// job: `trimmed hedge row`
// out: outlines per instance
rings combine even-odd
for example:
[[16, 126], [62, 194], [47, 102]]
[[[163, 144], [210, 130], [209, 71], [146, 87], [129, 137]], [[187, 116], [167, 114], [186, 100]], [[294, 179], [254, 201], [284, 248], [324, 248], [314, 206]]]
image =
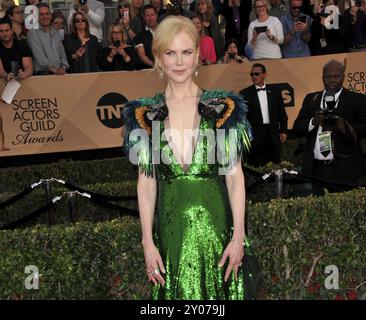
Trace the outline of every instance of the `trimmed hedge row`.
[[[30, 194], [0, 211], [0, 227], [21, 218], [30, 213], [44, 206], [47, 202], [43, 188], [39, 187]], [[77, 195], [74, 199], [73, 208], [73, 217], [74, 221], [90, 221], [94, 222], [113, 219], [119, 217], [117, 210], [107, 209], [92, 203], [85, 198]], [[99, 183], [91, 185], [80, 186], [89, 191], [99, 193], [106, 195], [118, 196], [123, 195], [127, 196], [132, 195], [136, 195], [136, 180], [127, 180], [120, 183]], [[57, 203], [55, 207], [50, 210], [52, 224], [69, 223], [71, 219], [70, 216], [70, 210], [68, 196]], [[27, 225], [44, 224], [49, 224], [48, 214], [45, 213], [37, 218], [27, 223]], [[51, 191], [51, 198], [61, 194], [68, 190], [57, 184], [53, 184]], [[120, 201], [116, 203], [123, 207], [137, 209], [137, 201]], [[0, 197], [0, 203], [11, 197], [11, 194], [2, 194]]]
[[[263, 283], [265, 284], [261, 293], [265, 298], [276, 299], [352, 299], [362, 296], [366, 300], [366, 257], [365, 253], [366, 241], [366, 189], [360, 189], [338, 194], [327, 194], [323, 197], [311, 197], [292, 199], [277, 199], [267, 203], [258, 203], [250, 206], [249, 219], [250, 230], [256, 244], [257, 253], [261, 262], [263, 270]], [[326, 267], [332, 268], [336, 267], [339, 272], [339, 290], [327, 290], [325, 286], [327, 276], [334, 275], [334, 272], [327, 274]], [[310, 272], [314, 266], [314, 273]], [[331, 278], [327, 279], [334, 284]]]
[[[82, 161], [75, 161], [63, 160], [50, 164], [36, 165], [20, 167], [0, 169], [0, 193], [5, 192], [17, 192], [23, 189], [28, 185], [42, 178], [49, 178], [53, 177], [63, 179], [78, 185], [83, 185], [97, 183], [102, 183], [119, 182], [124, 179], [135, 179], [137, 175], [137, 169], [125, 158], [112, 158], [100, 160]], [[282, 159], [296, 168], [300, 168], [302, 154], [299, 147], [304, 143], [304, 139], [292, 139], [286, 141], [282, 146]], [[366, 140], [364, 139], [361, 144], [362, 149], [365, 154], [366, 151]]]
[[22, 190], [27, 186], [42, 179], [51, 178], [53, 177], [65, 180], [79, 186], [88, 184], [101, 183], [119, 182], [125, 179], [135, 179], [137, 174], [137, 169], [125, 158], [116, 158], [114, 159], [109, 159], [85, 161], [73, 161], [63, 160], [50, 164], [36, 165], [12, 168], [8, 168], [0, 169], [0, 192], [18, 192]]
[[[30, 194], [0, 211], [0, 227], [25, 216], [39, 208], [42, 208], [47, 202], [43, 186], [40, 186]], [[119, 217], [119, 213], [115, 210], [107, 209], [92, 203], [80, 196], [76, 196], [73, 202], [72, 213], [73, 221], [83, 221], [83, 220], [95, 222], [105, 220], [110, 220]], [[126, 195], [136, 195], [136, 180], [126, 180], [121, 182], [105, 183], [98, 183], [90, 185], [79, 186], [89, 191], [100, 193], [106, 195], [113, 195], [117, 196]], [[266, 182], [255, 187], [252, 192], [247, 192], [247, 200], [254, 202], [262, 201], [267, 201], [275, 197], [275, 184], [272, 179], [272, 182]], [[55, 208], [49, 211], [52, 224], [67, 223], [71, 222], [69, 202], [67, 196], [64, 199], [56, 204]], [[270, 164], [264, 167], [258, 168], [252, 168], [264, 174], [269, 172], [274, 169], [283, 168], [292, 169], [293, 165], [287, 162], [282, 162], [281, 166]], [[49, 224], [49, 218], [48, 213], [44, 213], [38, 218], [27, 223], [27, 225], [44, 224]], [[57, 195], [59, 195], [68, 190], [64, 188], [60, 184], [52, 183], [51, 194], [51, 199]], [[121, 207], [137, 208], [137, 201], [129, 202], [117, 202]], [[10, 198], [15, 193], [4, 193], [0, 195], [0, 203]], [[292, 185], [285, 185], [286, 196], [290, 196], [295, 191]], [[253, 183], [256, 177], [246, 174], [246, 182], [249, 187]]]
[[[366, 291], [366, 256], [363, 251], [366, 246], [366, 190], [360, 189], [341, 194], [329, 194], [319, 198], [311, 197], [285, 200], [279, 199], [266, 203], [248, 204], [248, 214], [249, 232], [255, 252], [262, 267], [262, 280], [258, 299], [353, 299], [363, 297]], [[150, 292], [146, 280], [142, 249], [140, 245], [140, 229], [138, 219], [126, 217], [114, 221], [95, 224], [84, 222], [71, 226], [57, 226], [51, 227], [37, 226], [33, 228], [0, 232], [0, 299], [139, 299], [149, 297]], [[24, 286], [25, 273], [24, 268], [28, 265], [36, 265], [41, 273], [39, 290], [26, 290]], [[326, 278], [336, 274], [325, 272], [327, 266], [336, 266], [339, 272], [339, 289], [329, 290], [325, 288]], [[124, 253], [129, 247], [133, 249]], [[310, 272], [313, 266], [314, 272]]]
[[[57, 162], [50, 164], [35, 165], [11, 168], [6, 168], [0, 169], [0, 192], [17, 192], [23, 189], [28, 185], [42, 178], [50, 178], [52, 177], [66, 180], [77, 185], [83, 185], [97, 183], [102, 183], [119, 182], [124, 179], [135, 179], [137, 175], [137, 169], [125, 158], [110, 158], [101, 160], [81, 161], [60, 160]], [[297, 147], [297, 140], [288, 140], [283, 147], [283, 159], [291, 162], [297, 164], [298, 159], [293, 154]]]
[[[26, 229], [10, 231], [0, 231], [0, 299], [140, 299], [147, 298], [146, 284], [141, 280], [146, 275], [140, 243], [140, 230], [137, 219], [125, 218], [123, 220], [94, 224], [88, 222], [78, 223], [73, 226], [54, 226], [50, 228], [43, 226], [37, 226], [31, 229]], [[25, 274], [25, 266], [34, 265], [39, 269], [39, 290], [26, 290], [25, 285], [25, 279], [29, 274]]]

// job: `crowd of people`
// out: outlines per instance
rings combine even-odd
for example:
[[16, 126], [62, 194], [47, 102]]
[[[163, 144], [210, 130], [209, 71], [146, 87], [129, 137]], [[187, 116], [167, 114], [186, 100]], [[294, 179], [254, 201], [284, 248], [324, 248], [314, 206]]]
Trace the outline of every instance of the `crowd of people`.
[[172, 1], [173, 5], [165, 5], [164, 0], [118, 0], [116, 11], [117, 19], [108, 26], [108, 34], [103, 34], [103, 25], [106, 24], [104, 3], [96, 0], [74, 0], [69, 9], [68, 18], [59, 10], [52, 11], [48, 5], [37, 0], [30, 0], [25, 4], [37, 6], [38, 20], [29, 27], [25, 23], [25, 14], [33, 14], [10, 0], [2, 0], [0, 14], [0, 75], [7, 80], [17, 77], [22, 78], [33, 74], [38, 75], [128, 70], [136, 70], [153, 68], [155, 63], [151, 47], [157, 25], [169, 15], [180, 15], [188, 17], [193, 21], [200, 36], [200, 63], [204, 65], [218, 63], [242, 63], [251, 60], [290, 58], [366, 50], [366, 17], [364, 0], [347, 0], [339, 7], [336, 0], [324, 0], [320, 3], [316, 0], [194, 0], [188, 5], [180, 0]]

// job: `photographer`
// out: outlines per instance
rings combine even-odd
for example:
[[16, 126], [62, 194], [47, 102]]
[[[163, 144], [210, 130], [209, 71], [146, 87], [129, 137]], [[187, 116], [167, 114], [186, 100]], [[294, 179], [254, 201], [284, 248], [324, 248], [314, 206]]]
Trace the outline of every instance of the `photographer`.
[[103, 31], [102, 26], [105, 16], [105, 10], [104, 5], [102, 2], [94, 0], [74, 0], [74, 4], [71, 4], [69, 14], [68, 21], [68, 25], [71, 26], [73, 21], [72, 20], [73, 14], [78, 11], [84, 13], [89, 22], [90, 34], [91, 34], [97, 37], [99, 42], [103, 42]]
[[284, 34], [284, 44], [282, 50], [284, 58], [305, 57], [311, 55], [308, 43], [311, 39], [311, 35], [310, 28], [312, 20], [310, 16], [301, 13], [301, 9], [303, 4], [303, 0], [290, 0], [290, 12], [287, 14], [281, 17], [281, 22], [283, 26]]
[[[357, 183], [357, 179], [364, 174], [363, 163], [359, 148], [360, 140], [366, 136], [366, 95], [350, 91], [343, 87], [345, 68], [340, 62], [333, 60], [323, 66], [323, 78], [324, 90], [308, 94], [305, 98], [298, 116], [294, 123], [293, 130], [296, 135], [307, 138], [302, 165], [302, 173], [314, 176], [332, 182], [340, 182], [353, 184]], [[337, 192], [349, 189], [328, 184], [313, 182], [313, 194], [322, 195], [325, 187], [331, 192]]]
[[108, 47], [103, 48], [102, 56], [101, 61], [101, 66], [104, 71], [113, 71], [130, 70], [134, 70], [137, 58], [136, 52], [132, 46], [127, 44], [127, 40], [125, 35], [123, 32], [123, 27], [117, 23], [113, 23], [109, 29], [109, 35], [108, 39], [110, 43]]
[[225, 46], [225, 52], [224, 56], [216, 63], [235, 64], [242, 63], [245, 61], [249, 61], [244, 57], [240, 55], [239, 54], [239, 45], [238, 41], [234, 38], [228, 40]]

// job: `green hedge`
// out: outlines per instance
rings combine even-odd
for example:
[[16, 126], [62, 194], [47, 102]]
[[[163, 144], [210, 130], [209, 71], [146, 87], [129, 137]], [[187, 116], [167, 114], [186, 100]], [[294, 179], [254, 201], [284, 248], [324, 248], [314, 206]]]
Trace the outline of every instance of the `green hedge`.
[[[21, 218], [34, 211], [42, 207], [47, 203], [44, 188], [38, 187], [30, 194], [0, 211], [0, 227]], [[110, 220], [119, 217], [117, 210], [107, 209], [92, 203], [87, 199], [78, 195], [74, 197], [73, 212], [73, 217], [74, 221], [87, 221], [96, 222], [106, 220]], [[136, 195], [136, 180], [128, 180], [118, 183], [99, 183], [91, 185], [80, 186], [89, 191], [109, 195], [120, 196]], [[54, 208], [49, 211], [52, 220], [52, 224], [69, 223], [70, 219], [69, 201], [67, 195], [65, 198], [58, 202]], [[44, 224], [49, 224], [48, 213], [43, 213], [40, 217], [28, 222], [27, 225]], [[51, 189], [51, 198], [60, 195], [64, 192], [69, 190], [61, 187], [62, 185], [54, 183]], [[137, 201], [123, 201], [115, 203], [123, 207], [137, 209]], [[0, 203], [11, 197], [13, 195], [8, 193], [0, 195]]]
[[[37, 181], [42, 178], [48, 178], [53, 177], [63, 179], [71, 182], [77, 185], [82, 185], [98, 183], [120, 182], [124, 179], [135, 179], [137, 175], [136, 167], [132, 166], [126, 158], [112, 158], [110, 159], [83, 161], [75, 161], [63, 160], [50, 164], [36, 165], [20, 167], [0, 169], [0, 192], [18, 192], [30, 184]], [[296, 155], [294, 154], [300, 144], [304, 143], [304, 139], [292, 139], [286, 141], [282, 146], [282, 158], [284, 162], [291, 163], [294, 168], [300, 168], [302, 155], [301, 153]], [[366, 151], [366, 140], [364, 139], [361, 144], [364, 153]]]
[[[29, 229], [9, 231], [0, 231], [0, 299], [139, 299], [147, 297], [146, 285], [142, 280], [145, 270], [140, 244], [140, 231], [137, 219], [125, 218], [121, 221], [93, 224], [86, 222], [78, 223], [74, 226], [54, 226], [50, 228], [39, 226]], [[39, 283], [39, 290], [26, 290], [24, 282], [27, 275], [24, 268], [29, 265], [37, 266], [40, 274]]]
[[120, 182], [126, 179], [135, 179], [137, 174], [136, 168], [128, 161], [124, 158], [118, 158], [114, 159], [109, 159], [85, 161], [73, 161], [63, 160], [50, 164], [36, 165], [12, 168], [6, 168], [0, 169], [0, 192], [19, 192], [31, 184], [40, 180], [52, 177], [62, 179], [77, 185], [82, 185], [98, 183]]
[[[0, 227], [18, 219], [42, 207], [47, 203], [44, 188], [40, 186], [30, 194], [0, 211]], [[88, 200], [80, 196], [76, 196], [74, 201], [73, 212], [74, 221], [90, 221], [94, 222], [113, 219], [120, 216], [116, 210], [107, 209], [89, 202]], [[125, 180], [120, 182], [104, 183], [97, 183], [89, 185], [79, 185], [84, 189], [102, 194], [119, 196], [124, 195], [136, 195], [136, 180]], [[247, 199], [253, 202], [263, 201], [267, 201], [275, 197], [275, 183], [272, 181], [257, 186], [252, 191], [247, 193]], [[67, 197], [56, 204], [55, 208], [49, 212], [52, 220], [52, 224], [66, 223], [70, 222], [70, 217], [69, 202]], [[293, 164], [286, 162], [282, 162], [281, 165], [276, 165], [270, 164], [264, 167], [258, 168], [252, 168], [264, 174], [269, 172], [274, 169], [281, 168], [293, 169]], [[61, 184], [51, 183], [51, 198], [61, 194], [69, 190], [62, 188]], [[40, 217], [29, 222], [27, 225], [44, 224], [48, 224], [49, 220], [48, 213], [44, 213]], [[116, 202], [123, 207], [137, 208], [137, 202]], [[286, 196], [291, 196], [294, 191], [293, 185], [285, 185], [285, 190]], [[16, 193], [4, 193], [0, 195], [0, 203], [6, 200]], [[256, 177], [246, 174], [247, 185], [251, 185]]]
[[[137, 169], [125, 158], [108, 158], [110, 159], [83, 161], [77, 161], [63, 160], [50, 164], [35, 165], [0, 169], [0, 192], [18, 192], [30, 184], [37, 181], [42, 178], [50, 178], [52, 177], [66, 180], [77, 185], [82, 185], [98, 183], [120, 182], [124, 179], [135, 179], [137, 175]], [[292, 155], [297, 146], [297, 140], [290, 140], [283, 145], [283, 159], [292, 162], [296, 166], [298, 162], [298, 158]]]
[[[341, 299], [364, 295], [366, 300], [366, 257], [365, 253], [366, 241], [366, 189], [360, 189], [344, 193], [336, 194], [327, 194], [323, 197], [311, 197], [292, 199], [277, 199], [267, 203], [258, 203], [250, 206], [248, 220], [256, 246], [257, 252], [263, 268], [263, 287], [261, 294], [264, 298], [285, 299]], [[336, 265], [339, 271], [339, 290], [325, 290], [324, 281], [329, 274], [324, 273], [327, 265]], [[308, 286], [304, 286], [313, 263], [315, 267], [314, 272], [309, 278]], [[316, 257], [320, 257], [317, 263], [313, 262]]]
[[[247, 217], [253, 246], [262, 268], [262, 280], [258, 299], [335, 299], [360, 297], [365, 292], [366, 270], [366, 256], [363, 251], [366, 246], [366, 190], [360, 189], [341, 194], [328, 194], [324, 197], [316, 198], [311, 197], [285, 200], [278, 199], [265, 203], [249, 204]], [[11, 231], [0, 231], [0, 299], [137, 299], [149, 297], [149, 288], [146, 284], [145, 270], [140, 242], [140, 230], [138, 218], [122, 218], [117, 220], [95, 224], [87, 222], [78, 223], [74, 226], [37, 227]], [[24, 286], [24, 266], [37, 265], [41, 273], [39, 290], [26, 290]], [[326, 290], [324, 286], [325, 269], [329, 265], [336, 265], [339, 270], [339, 290]], [[314, 267], [315, 272], [309, 278], [307, 286], [305, 284], [315, 257], [322, 255]], [[133, 249], [122, 255], [127, 248]]]

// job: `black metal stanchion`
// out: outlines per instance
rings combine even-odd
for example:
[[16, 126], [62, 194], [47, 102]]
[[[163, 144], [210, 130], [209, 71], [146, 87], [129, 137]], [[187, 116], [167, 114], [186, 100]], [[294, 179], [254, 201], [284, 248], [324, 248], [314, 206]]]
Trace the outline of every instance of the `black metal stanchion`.
[[274, 173], [275, 177], [276, 191], [276, 197], [281, 198], [285, 197], [284, 196], [283, 179], [283, 171], [281, 170], [275, 170]]
[[[46, 203], [48, 203], [52, 200], [51, 193], [51, 184], [49, 179], [43, 181], [46, 183], [44, 185], [45, 193]], [[49, 209], [51, 210], [48, 210], [48, 224], [51, 225], [53, 224], [52, 213], [53, 213], [53, 209]]]
[[68, 198], [68, 204], [69, 212], [70, 222], [73, 223], [74, 223], [74, 217], [75, 199], [75, 192], [67, 192]]

